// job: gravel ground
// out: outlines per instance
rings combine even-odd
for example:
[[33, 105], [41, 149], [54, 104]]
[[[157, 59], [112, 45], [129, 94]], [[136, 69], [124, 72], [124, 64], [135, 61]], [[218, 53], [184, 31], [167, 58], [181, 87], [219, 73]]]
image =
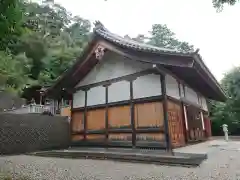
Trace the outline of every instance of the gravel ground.
[[107, 161], [108, 160], [80, 160], [52, 158], [48, 158], [29, 156], [24, 155], [0, 157], [0, 170], [10, 172], [16, 175], [20, 174], [30, 177], [35, 180], [46, 180], [44, 179], [53, 180], [68, 180], [72, 179], [93, 180], [106, 180], [110, 179], [117, 180], [172, 180], [176, 179], [187, 180], [213, 180], [240, 180], [240, 142], [230, 142], [226, 145], [222, 146], [215, 146], [211, 147], [211, 152], [209, 152], [209, 159], [202, 163], [200, 167], [195, 168], [173, 167], [163, 166], [159, 165], [143, 164]]

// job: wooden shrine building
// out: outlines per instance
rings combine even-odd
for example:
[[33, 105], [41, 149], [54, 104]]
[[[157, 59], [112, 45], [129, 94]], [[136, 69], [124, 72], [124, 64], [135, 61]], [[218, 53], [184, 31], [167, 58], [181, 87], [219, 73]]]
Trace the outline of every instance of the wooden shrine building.
[[201, 57], [198, 52], [181, 53], [173, 50], [151, 46], [128, 39], [123, 38], [108, 31], [101, 23], [97, 23], [91, 40], [82, 55], [71, 68], [62, 75], [52, 87], [47, 90], [47, 95], [51, 97], [56, 97], [63, 88], [72, 95], [71, 116], [71, 125], [72, 141], [77, 145], [115, 146], [132, 147], [174, 148], [184, 146], [190, 143], [206, 140], [207, 138], [205, 119], [208, 119], [208, 114], [207, 99], [211, 99], [219, 101], [225, 101], [225, 95], [217, 81], [203, 62]]

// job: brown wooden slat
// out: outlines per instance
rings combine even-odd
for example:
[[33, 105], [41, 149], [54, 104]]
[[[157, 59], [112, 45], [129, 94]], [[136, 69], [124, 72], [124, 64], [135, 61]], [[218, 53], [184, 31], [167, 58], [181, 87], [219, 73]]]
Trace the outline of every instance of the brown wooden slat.
[[135, 104], [135, 126], [136, 128], [141, 127], [155, 127], [164, 126], [163, 113], [162, 103], [160, 102], [151, 102], [149, 103]]
[[90, 135], [86, 135], [86, 139], [88, 140], [92, 140], [97, 139], [97, 140], [102, 139], [104, 140], [105, 139], [105, 135], [92, 134]]
[[182, 146], [185, 144], [184, 129], [183, 131], [184, 126], [183, 122], [182, 111], [180, 104], [175, 103], [171, 101], [168, 101], [168, 117], [169, 129], [171, 140], [173, 147], [177, 147]]
[[92, 130], [105, 129], [105, 108], [100, 108], [102, 109], [88, 110], [87, 113], [87, 130]]
[[121, 140], [128, 141], [132, 141], [132, 133], [123, 133], [115, 134], [109, 133], [109, 140]]
[[138, 133], [137, 136], [137, 141], [158, 141], [160, 142], [165, 141], [165, 137], [164, 133]]
[[72, 135], [71, 139], [73, 140], [71, 141], [78, 141], [83, 140], [84, 136], [82, 135]]
[[78, 131], [80, 131], [84, 129], [83, 120], [83, 112], [73, 112], [72, 115], [71, 123], [71, 127], [73, 132]]
[[114, 127], [130, 126], [131, 125], [130, 114], [130, 105], [124, 105], [126, 106], [110, 107], [108, 109], [108, 116], [109, 128]]

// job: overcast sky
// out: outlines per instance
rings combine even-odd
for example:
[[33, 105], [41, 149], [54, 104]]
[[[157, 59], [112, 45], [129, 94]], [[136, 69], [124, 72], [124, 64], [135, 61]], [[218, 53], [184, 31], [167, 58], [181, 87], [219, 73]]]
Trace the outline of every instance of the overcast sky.
[[240, 13], [240, 3], [232, 7], [225, 7], [224, 11], [218, 14], [212, 6], [211, 0], [106, 0], [55, 0], [55, 2], [59, 3], [75, 15], [78, 15], [91, 21], [99, 20], [111, 31], [117, 34], [135, 36], [138, 34], [146, 34], [151, 28], [152, 24], [166, 24], [174, 32], [175, 32], [178, 39], [186, 41], [192, 44], [197, 48], [200, 48], [200, 52], [206, 64], [218, 80], [220, 80], [225, 72], [235, 66], [240, 65], [240, 25], [239, 21]]

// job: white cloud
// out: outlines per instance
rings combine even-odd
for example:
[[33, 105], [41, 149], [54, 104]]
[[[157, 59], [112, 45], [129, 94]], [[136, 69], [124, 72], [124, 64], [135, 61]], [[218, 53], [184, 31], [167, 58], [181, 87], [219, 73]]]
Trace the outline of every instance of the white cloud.
[[134, 36], [140, 33], [147, 33], [151, 28], [153, 23], [167, 24], [170, 29], [175, 32], [178, 38], [192, 43], [195, 47], [200, 48], [200, 52], [206, 64], [215, 76], [219, 79], [221, 79], [223, 74], [232, 67], [240, 64], [240, 46], [238, 46], [240, 39], [240, 27], [238, 24], [238, 17], [240, 17], [240, 3], [232, 7], [226, 7], [223, 12], [219, 13], [212, 7], [211, 0], [127, 0], [54, 0], [61, 4], [74, 14], [83, 17], [92, 21], [99, 20], [109, 29], [113, 32], [122, 35], [129, 34], [130, 36]]

